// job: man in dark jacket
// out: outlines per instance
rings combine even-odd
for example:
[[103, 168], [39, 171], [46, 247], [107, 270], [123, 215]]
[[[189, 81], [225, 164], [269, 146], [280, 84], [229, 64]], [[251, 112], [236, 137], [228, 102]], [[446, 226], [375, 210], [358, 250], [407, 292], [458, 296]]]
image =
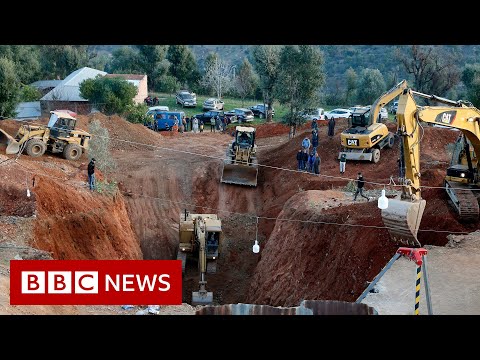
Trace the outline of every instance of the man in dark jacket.
[[356, 198], [358, 194], [367, 199], [368, 202], [369, 200], [369, 198], [363, 194], [363, 189], [365, 181], [361, 172], [359, 172], [357, 176], [357, 181], [356, 179], [357, 187], [357, 188], [353, 201], [356, 201]]
[[302, 152], [302, 156], [303, 164], [302, 162], [303, 167], [302, 170], [305, 171], [307, 170], [308, 161], [309, 155], [306, 149]]
[[313, 131], [312, 129], [312, 141], [311, 141], [314, 152], [318, 146], [318, 132], [315, 128]]
[[88, 165], [88, 171], [87, 169], [89, 185], [90, 190], [94, 190], [95, 188], [95, 158], [92, 158]]
[[332, 139], [334, 135], [335, 121], [335, 120], [333, 117], [329, 120], [328, 125], [328, 135], [330, 139]]
[[302, 150], [299, 150], [296, 157], [298, 164], [298, 171], [302, 171], [303, 169], [303, 157]]
[[320, 168], [321, 160], [319, 154], [317, 153], [315, 157], [315, 159], [313, 165], [313, 169], [315, 174], [320, 174]]

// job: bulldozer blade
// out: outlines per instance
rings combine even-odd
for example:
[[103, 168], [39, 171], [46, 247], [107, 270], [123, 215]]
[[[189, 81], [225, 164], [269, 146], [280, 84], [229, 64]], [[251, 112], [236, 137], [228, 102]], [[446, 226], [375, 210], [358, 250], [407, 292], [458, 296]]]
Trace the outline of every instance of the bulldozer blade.
[[7, 146], [6, 150], [6, 154], [14, 154], [18, 153], [19, 149], [19, 144], [13, 137], [8, 134], [3, 130], [0, 129], [0, 144], [6, 144]]
[[222, 183], [243, 185], [248, 186], [257, 187], [257, 182], [258, 168], [253, 166], [240, 165], [232, 164], [224, 164], [221, 180]]
[[388, 229], [391, 239], [397, 244], [420, 247], [421, 245], [417, 238], [418, 231], [426, 204], [426, 200], [421, 200], [413, 202], [396, 199], [389, 199], [388, 208], [381, 211], [383, 222]]
[[198, 305], [208, 305], [213, 303], [213, 292], [200, 291], [198, 292], [192, 292], [192, 304], [193, 306]]

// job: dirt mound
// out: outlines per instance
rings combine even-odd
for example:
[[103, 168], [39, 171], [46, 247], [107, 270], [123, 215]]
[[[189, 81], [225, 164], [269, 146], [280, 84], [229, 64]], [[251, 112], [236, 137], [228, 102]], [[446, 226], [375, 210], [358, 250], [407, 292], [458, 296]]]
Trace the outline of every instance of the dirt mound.
[[[78, 127], [88, 131], [88, 126], [92, 121], [96, 120], [100, 121], [101, 125], [108, 130], [110, 138], [111, 138], [110, 145], [111, 150], [154, 150], [153, 148], [132, 143], [141, 143], [151, 145], [158, 145], [162, 138], [162, 135], [149, 129], [141, 124], [134, 124], [117, 115], [108, 116], [101, 113], [95, 113], [88, 115], [80, 115], [77, 117], [78, 121]], [[113, 139], [124, 140], [122, 141], [114, 141]]]
[[367, 229], [360, 227], [341, 226], [309, 223], [310, 222], [331, 222], [357, 225], [384, 226], [379, 216], [371, 216], [380, 211], [373, 202], [347, 206], [343, 206], [326, 209], [318, 204], [331, 198], [330, 194], [325, 195], [322, 191], [307, 191], [298, 193], [288, 200], [279, 216], [281, 218], [309, 221], [299, 222], [277, 221], [271, 236], [261, 252], [261, 259], [256, 267], [247, 298], [248, 303], [265, 304], [276, 306], [293, 306], [304, 299], [354, 301], [363, 290], [367, 282], [371, 280], [394, 253], [397, 248], [389, 239], [388, 232], [384, 229]]
[[33, 215], [35, 210], [35, 194], [31, 193], [28, 198], [26, 189], [19, 186], [11, 185], [6, 185], [4, 186], [0, 186], [0, 216], [7, 216], [28, 217]]

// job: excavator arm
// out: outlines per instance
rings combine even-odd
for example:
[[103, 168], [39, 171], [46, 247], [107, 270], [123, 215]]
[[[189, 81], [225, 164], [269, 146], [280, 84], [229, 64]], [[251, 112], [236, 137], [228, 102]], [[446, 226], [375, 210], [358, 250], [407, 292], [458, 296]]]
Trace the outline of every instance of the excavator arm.
[[[405, 88], [400, 95], [397, 112], [398, 130], [397, 134], [401, 137], [401, 158], [400, 164], [406, 171], [400, 198], [390, 200], [387, 209], [382, 210], [383, 223], [387, 226], [393, 240], [397, 243], [409, 245], [420, 246], [417, 235], [426, 202], [421, 198], [420, 175], [420, 145], [423, 134], [422, 122], [440, 125], [460, 130], [471, 143], [476, 154], [480, 154], [480, 132], [479, 127], [480, 111], [472, 106], [468, 106], [463, 102], [458, 102], [418, 92]], [[414, 95], [446, 104], [451, 106], [418, 106], [414, 99]], [[478, 164], [474, 181], [478, 182]], [[457, 191], [457, 195], [462, 194]]]
[[206, 282], [205, 276], [207, 269], [206, 237], [206, 227], [205, 220], [199, 215], [195, 220], [195, 238], [199, 250], [198, 253], [198, 260], [200, 276], [199, 285], [199, 292], [192, 292], [192, 305], [211, 304], [213, 301], [213, 293], [206, 290]]
[[372, 124], [377, 122], [381, 109], [388, 103], [394, 99], [398, 96], [403, 93], [403, 91], [407, 88], [407, 84], [406, 80], [403, 80], [400, 82], [378, 98], [371, 107], [370, 111], [369, 124]]

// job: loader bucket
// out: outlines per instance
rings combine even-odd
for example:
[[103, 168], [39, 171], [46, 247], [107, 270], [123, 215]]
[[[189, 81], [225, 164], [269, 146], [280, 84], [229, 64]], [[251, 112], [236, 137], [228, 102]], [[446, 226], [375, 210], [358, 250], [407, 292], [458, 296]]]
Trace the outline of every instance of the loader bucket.
[[232, 164], [224, 164], [221, 180], [222, 183], [243, 185], [248, 186], [257, 187], [257, 181], [258, 169], [256, 166], [252, 166]]
[[404, 200], [394, 199], [389, 199], [388, 208], [381, 211], [381, 213], [384, 224], [388, 229], [391, 238], [395, 243], [410, 246], [416, 246], [420, 247], [421, 245], [417, 238], [417, 234], [426, 204], [426, 200], [421, 200], [412, 202]]
[[192, 292], [192, 304], [193, 306], [198, 305], [208, 305], [213, 303], [213, 292], [201, 291], [197, 291], [199, 292]]
[[13, 137], [8, 134], [3, 130], [0, 129], [0, 145], [3, 144], [7, 145], [6, 152], [6, 154], [14, 154], [18, 153], [19, 149], [19, 144]]

